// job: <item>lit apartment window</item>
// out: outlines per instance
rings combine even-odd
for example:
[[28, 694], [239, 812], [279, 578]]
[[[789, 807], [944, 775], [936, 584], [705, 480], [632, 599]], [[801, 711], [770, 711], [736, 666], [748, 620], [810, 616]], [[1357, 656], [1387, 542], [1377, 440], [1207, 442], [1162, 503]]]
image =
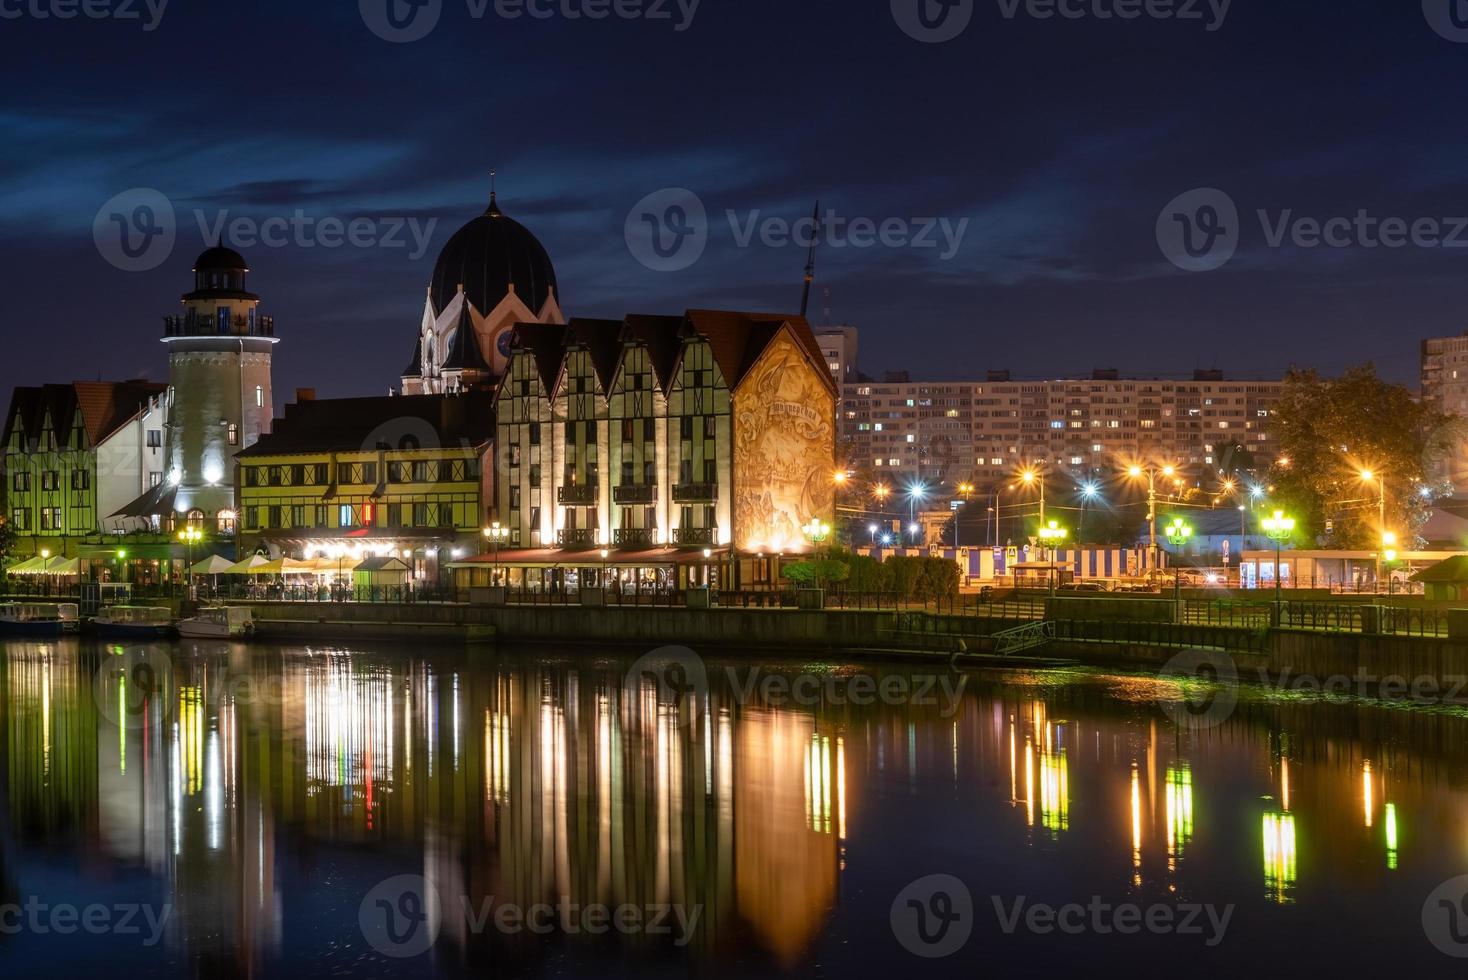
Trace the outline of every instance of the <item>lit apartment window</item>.
[[257, 385], [255, 389], [255, 404], [257, 408], [263, 408], [264, 404], [263, 397], [263, 386]]

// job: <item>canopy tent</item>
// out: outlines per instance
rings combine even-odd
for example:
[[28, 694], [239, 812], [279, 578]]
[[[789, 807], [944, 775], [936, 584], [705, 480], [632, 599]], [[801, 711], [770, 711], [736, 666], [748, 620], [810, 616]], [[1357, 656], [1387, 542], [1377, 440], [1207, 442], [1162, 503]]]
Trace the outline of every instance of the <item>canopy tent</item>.
[[49, 560], [40, 574], [63, 577], [79, 576], [80, 572], [80, 560], [76, 558], [66, 559], [58, 556]]
[[265, 574], [261, 569], [271, 564], [267, 558], [253, 553], [250, 557], [235, 563], [225, 570], [222, 574], [242, 575]]
[[324, 558], [314, 558], [315, 570], [318, 574], [333, 575], [350, 573], [358, 563], [359, 559], [351, 557], [344, 557], [340, 559]]
[[217, 555], [212, 555], [190, 567], [189, 572], [194, 575], [210, 575], [229, 574], [235, 563], [230, 562], [229, 560]]
[[251, 574], [276, 575], [292, 575], [317, 574], [317, 565], [315, 561], [303, 561], [287, 557], [283, 557], [260, 565], [251, 572]]
[[7, 574], [36, 576], [45, 575], [65, 577], [80, 575], [80, 560], [75, 558], [69, 559], [59, 556], [44, 558], [36, 556], [7, 570]]
[[381, 556], [364, 559], [353, 568], [353, 585], [359, 588], [401, 588], [408, 584], [411, 573], [411, 567], [399, 558], [392, 556]]

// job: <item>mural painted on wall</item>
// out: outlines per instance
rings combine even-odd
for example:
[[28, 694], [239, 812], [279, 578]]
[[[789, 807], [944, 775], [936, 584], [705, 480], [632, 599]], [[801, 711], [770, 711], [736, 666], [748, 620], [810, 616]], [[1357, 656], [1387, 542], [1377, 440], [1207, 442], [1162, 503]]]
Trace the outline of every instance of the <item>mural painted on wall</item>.
[[801, 530], [814, 516], [830, 523], [834, 517], [834, 488], [831, 474], [835, 456], [834, 427], [835, 399], [828, 385], [788, 333], [781, 334], [770, 346], [734, 396], [735, 433], [734, 464], [737, 491], [734, 506], [735, 546], [741, 550], [803, 551], [810, 547]]

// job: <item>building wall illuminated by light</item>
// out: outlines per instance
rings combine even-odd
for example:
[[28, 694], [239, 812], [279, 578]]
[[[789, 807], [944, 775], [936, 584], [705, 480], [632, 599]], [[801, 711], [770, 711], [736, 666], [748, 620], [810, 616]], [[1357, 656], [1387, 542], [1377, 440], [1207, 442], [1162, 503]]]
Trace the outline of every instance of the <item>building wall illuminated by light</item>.
[[814, 518], [834, 519], [835, 388], [808, 325], [800, 318], [690, 310], [684, 317], [629, 317], [624, 321], [572, 320], [568, 327], [526, 323], [515, 327], [505, 378], [499, 389], [496, 457], [497, 517], [508, 527], [510, 548], [734, 548], [741, 552], [800, 553], [811, 548], [800, 529]]

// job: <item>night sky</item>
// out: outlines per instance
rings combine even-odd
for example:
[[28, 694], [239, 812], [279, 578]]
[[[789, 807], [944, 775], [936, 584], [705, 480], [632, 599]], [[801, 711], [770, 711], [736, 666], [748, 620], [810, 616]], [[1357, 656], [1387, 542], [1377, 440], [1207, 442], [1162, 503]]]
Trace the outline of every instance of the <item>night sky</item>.
[[[114, 0], [138, 19], [38, 18], [66, 0], [0, 0], [4, 183], [0, 187], [5, 345], [0, 384], [166, 375], [160, 316], [175, 312], [204, 239], [196, 217], [366, 219], [380, 236], [402, 221], [437, 222], [424, 256], [404, 229], [403, 246], [242, 243], [264, 311], [277, 317], [277, 406], [299, 385], [325, 396], [386, 393], [410, 355], [435, 254], [455, 229], [486, 206], [490, 168], [497, 168], [500, 206], [538, 235], [554, 260], [568, 314], [677, 313], [690, 306], [789, 311], [798, 309], [804, 248], [740, 241], [728, 222], [808, 217], [816, 199], [842, 219], [898, 220], [917, 235], [928, 218], [966, 229], [955, 251], [893, 244], [822, 249], [811, 321], [858, 325], [866, 373], [906, 367], [917, 377], [979, 377], [990, 368], [1057, 377], [1102, 366], [1165, 376], [1213, 366], [1241, 376], [1277, 376], [1293, 362], [1332, 372], [1367, 359], [1414, 387], [1420, 338], [1462, 332], [1468, 233], [1468, 132], [1462, 109], [1468, 58], [1468, 2], [1458, 30], [1442, 0], [1234, 0], [1219, 24], [1218, 1], [1199, 0], [1195, 18], [1098, 19], [1130, 0], [1075, 1], [1082, 18], [1039, 18], [1013, 0], [962, 0], [947, 16], [972, 18], [956, 39], [924, 44], [898, 26], [916, 24], [916, 1], [712, 0], [657, 3], [666, 18], [567, 18], [589, 0], [541, 0], [553, 18], [473, 16], [479, 0], [442, 0], [437, 25], [423, 40], [393, 44], [372, 32], [388, 0], [226, 3], [172, 0], [157, 20], [142, 0]], [[655, 272], [637, 261], [623, 231], [638, 201], [669, 186], [693, 190], [709, 213], [707, 251], [687, 269]], [[1216, 271], [1184, 272], [1158, 246], [1167, 203], [1195, 188], [1221, 188], [1238, 207], [1238, 254]], [[162, 192], [176, 213], [176, 243], [150, 271], [124, 271], [109, 262], [93, 231], [106, 201], [140, 187]], [[1352, 218], [1363, 209], [1374, 218], [1435, 219], [1459, 247], [1368, 247], [1354, 229], [1339, 247], [1272, 246], [1267, 227], [1282, 217]]]

